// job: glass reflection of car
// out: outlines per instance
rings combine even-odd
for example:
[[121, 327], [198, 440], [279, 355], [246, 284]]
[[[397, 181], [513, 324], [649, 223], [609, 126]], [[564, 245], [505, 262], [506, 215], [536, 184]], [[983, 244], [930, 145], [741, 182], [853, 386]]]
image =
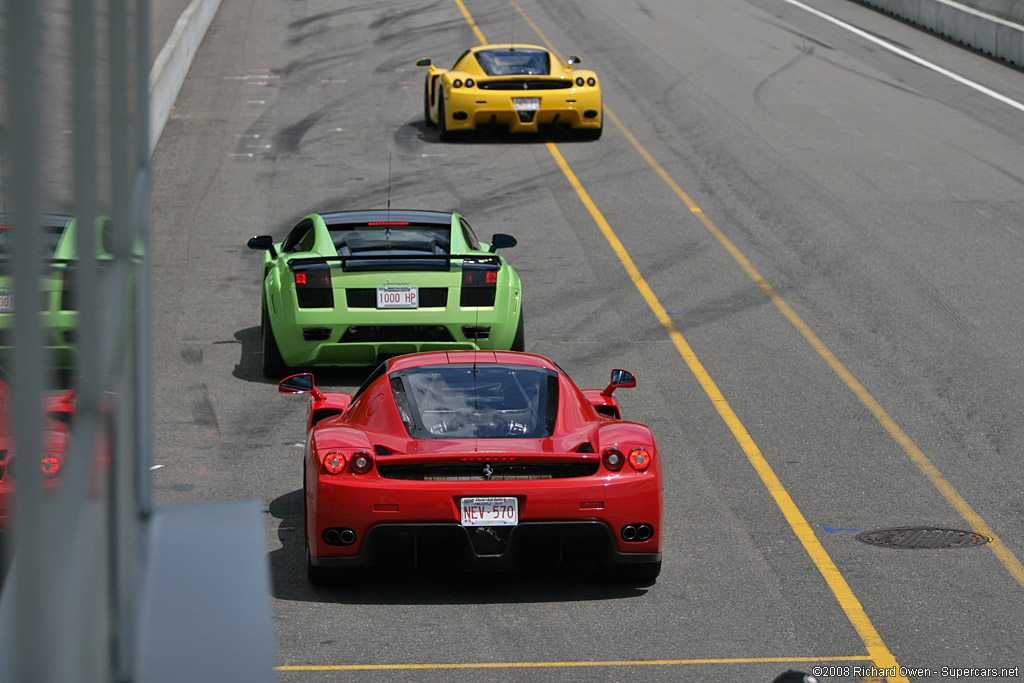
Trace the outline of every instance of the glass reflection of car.
[[636, 386], [632, 374], [617, 369], [606, 389], [581, 391], [552, 361], [537, 355], [511, 352], [460, 351], [420, 353], [388, 359], [370, 375], [355, 395], [319, 391], [309, 373], [288, 377], [279, 384], [281, 393], [309, 393], [303, 489], [308, 578], [315, 583], [325, 582], [349, 568], [372, 566], [417, 566], [437, 564], [475, 570], [512, 570], [525, 567], [599, 566], [615, 578], [652, 582], [660, 573], [663, 494], [661, 463], [654, 437], [647, 425], [621, 419], [615, 388]]
[[[74, 288], [75, 263], [78, 257], [77, 219], [67, 216], [48, 214], [39, 217], [42, 275], [40, 281], [43, 305], [40, 315], [40, 323], [44, 333], [43, 347], [53, 368], [70, 368], [75, 362], [75, 334], [78, 322], [78, 314]], [[13, 281], [12, 266], [14, 255], [13, 234], [9, 216], [0, 215], [0, 357], [8, 355], [12, 344], [11, 331], [14, 324], [14, 313], [17, 299]], [[109, 216], [96, 219], [97, 259], [104, 262], [111, 259], [111, 227]]]
[[[73, 379], [67, 391], [45, 395], [42, 402], [43, 416], [41, 439], [41, 452], [32, 458], [16, 452], [14, 441], [14, 405], [17, 394], [6, 371], [0, 368], [0, 564], [9, 557], [10, 547], [11, 511], [14, 509], [19, 477], [26, 467], [40, 467], [44, 494], [49, 495], [62, 484], [67, 466], [68, 447], [77, 408], [78, 398]], [[88, 474], [88, 493], [95, 494], [104, 484], [104, 479], [112, 458], [112, 419], [108, 405], [105, 401], [102, 405], [100, 428], [96, 438], [94, 455]]]

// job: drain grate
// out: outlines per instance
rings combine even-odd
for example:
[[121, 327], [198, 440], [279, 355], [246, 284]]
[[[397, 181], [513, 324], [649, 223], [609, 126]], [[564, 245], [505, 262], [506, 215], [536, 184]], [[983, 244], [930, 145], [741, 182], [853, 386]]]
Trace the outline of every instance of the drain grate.
[[973, 546], [988, 543], [990, 539], [986, 536], [975, 532], [931, 527], [902, 527], [896, 528], [865, 532], [857, 536], [858, 540], [870, 544], [890, 548], [913, 549], [940, 549]]

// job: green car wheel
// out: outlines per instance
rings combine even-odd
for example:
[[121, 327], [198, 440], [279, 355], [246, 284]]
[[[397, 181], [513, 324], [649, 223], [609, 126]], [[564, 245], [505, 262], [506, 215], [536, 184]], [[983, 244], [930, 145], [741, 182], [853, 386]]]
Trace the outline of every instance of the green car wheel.
[[269, 378], [279, 379], [285, 375], [289, 368], [282, 359], [265, 306], [263, 310], [261, 330], [262, 334], [262, 369], [265, 376]]
[[524, 314], [522, 310], [520, 310], [520, 315], [514, 339], [511, 346], [510, 350], [522, 352], [525, 351], [525, 339], [524, 318]]

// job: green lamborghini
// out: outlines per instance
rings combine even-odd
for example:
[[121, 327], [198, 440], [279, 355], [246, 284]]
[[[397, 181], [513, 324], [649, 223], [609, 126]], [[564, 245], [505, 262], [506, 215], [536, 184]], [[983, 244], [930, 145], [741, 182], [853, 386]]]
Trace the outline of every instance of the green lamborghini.
[[517, 244], [511, 235], [495, 234], [490, 244], [480, 242], [465, 219], [457, 213], [432, 211], [379, 209], [315, 213], [305, 216], [280, 243], [265, 235], [250, 238], [248, 247], [264, 251], [262, 313], [262, 367], [267, 377], [280, 377], [296, 367], [345, 366], [369, 366], [391, 356], [422, 351], [491, 349], [498, 350], [524, 350], [521, 279], [495, 250]]

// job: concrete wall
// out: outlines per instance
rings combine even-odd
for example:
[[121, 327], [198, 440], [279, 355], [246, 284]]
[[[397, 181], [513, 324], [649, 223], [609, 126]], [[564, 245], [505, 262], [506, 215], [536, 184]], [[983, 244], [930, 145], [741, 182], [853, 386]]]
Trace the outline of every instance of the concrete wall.
[[990, 56], [1024, 68], [1024, 0], [854, 0], [863, 4], [877, 8], [913, 24]]
[[150, 73], [150, 154], [154, 150], [193, 59], [222, 0], [193, 0], [179, 18], [166, 42], [156, 58]]

